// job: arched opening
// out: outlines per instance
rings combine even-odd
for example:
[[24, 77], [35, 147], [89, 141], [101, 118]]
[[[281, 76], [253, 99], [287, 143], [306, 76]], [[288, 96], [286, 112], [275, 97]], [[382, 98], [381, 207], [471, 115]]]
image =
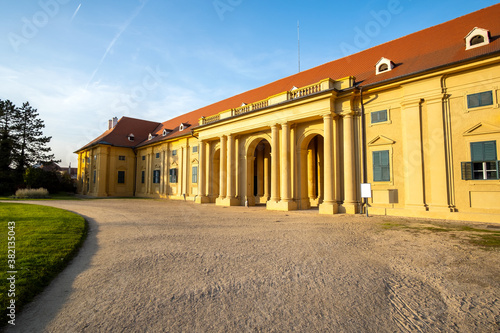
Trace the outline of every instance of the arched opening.
[[219, 195], [219, 178], [220, 172], [220, 149], [218, 149], [213, 153], [212, 165], [210, 181], [210, 196], [214, 202]]
[[266, 204], [271, 195], [271, 147], [269, 141], [258, 136], [257, 138], [253, 139], [247, 147], [246, 158], [246, 181], [245, 200], [247, 204], [251, 206], [263, 204]]
[[322, 203], [324, 196], [324, 185], [323, 181], [324, 177], [324, 158], [323, 154], [324, 146], [323, 136], [317, 135], [310, 140], [307, 150], [307, 191], [311, 208], [312, 207], [318, 207]]
[[387, 71], [389, 69], [388, 65], [384, 63], [385, 64], [381, 64], [379, 67], [379, 72]]
[[484, 37], [481, 35], [477, 35], [473, 37], [472, 37], [470, 41], [470, 44], [471, 46], [476, 45], [482, 43], [484, 43]]
[[271, 188], [271, 177], [270, 173], [271, 161], [271, 154], [270, 156], [271, 146], [267, 140], [264, 139], [259, 142], [254, 151], [253, 158], [254, 156], [253, 167], [253, 190], [252, 192], [255, 198], [255, 204], [265, 204], [269, 200]]
[[324, 140], [322, 134], [311, 134], [302, 141], [300, 152], [300, 209], [308, 209], [312, 207], [318, 207], [324, 201]]

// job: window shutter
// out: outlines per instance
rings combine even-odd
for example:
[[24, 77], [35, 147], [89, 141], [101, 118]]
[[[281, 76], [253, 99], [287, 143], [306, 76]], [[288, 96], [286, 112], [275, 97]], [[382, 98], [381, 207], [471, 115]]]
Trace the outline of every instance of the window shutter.
[[492, 161], [497, 160], [496, 151], [496, 142], [494, 141], [483, 142], [484, 146], [484, 161]]
[[373, 159], [373, 181], [390, 181], [390, 171], [389, 150], [383, 151], [376, 151], [372, 153]]
[[471, 160], [474, 161], [484, 161], [483, 146], [483, 142], [474, 142], [470, 144], [471, 152]]
[[472, 163], [470, 162], [461, 162], [462, 180], [472, 180]]

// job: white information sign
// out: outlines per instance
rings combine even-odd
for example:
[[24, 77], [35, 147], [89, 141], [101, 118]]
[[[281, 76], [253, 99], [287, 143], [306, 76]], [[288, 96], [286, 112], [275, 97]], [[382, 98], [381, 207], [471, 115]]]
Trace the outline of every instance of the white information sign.
[[371, 192], [371, 184], [369, 183], [361, 183], [361, 198], [370, 198], [372, 197]]

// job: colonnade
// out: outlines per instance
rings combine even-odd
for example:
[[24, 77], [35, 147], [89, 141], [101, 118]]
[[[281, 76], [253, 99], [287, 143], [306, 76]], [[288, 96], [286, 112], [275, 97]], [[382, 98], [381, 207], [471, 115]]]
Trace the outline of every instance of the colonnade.
[[[265, 154], [259, 152], [254, 157], [256, 144], [238, 156], [235, 152], [235, 139], [237, 134], [229, 133], [220, 136], [217, 141], [211, 140], [200, 140], [199, 162], [198, 193], [196, 201], [200, 203], [209, 202], [210, 190], [208, 182], [214, 173], [208, 171], [211, 156], [206, 152], [211, 143], [218, 142], [220, 154], [219, 173], [219, 193], [215, 201], [217, 205], [227, 206], [242, 205], [249, 202], [254, 205], [256, 197], [268, 199], [266, 203], [267, 209], [274, 210], [293, 210], [298, 208], [298, 204], [301, 194], [294, 187], [294, 182], [301, 182], [307, 174], [307, 147], [301, 150], [295, 137], [291, 135], [291, 129], [294, 124], [287, 121], [279, 123], [274, 123], [269, 126], [270, 132], [270, 169], [266, 168], [268, 161], [264, 162]], [[323, 177], [321, 181], [323, 197], [319, 208], [320, 214], [334, 214], [339, 212], [339, 202], [342, 202], [342, 211], [353, 213], [357, 212], [356, 169], [355, 157], [353, 112], [343, 114], [337, 119], [339, 115], [329, 112], [322, 115], [323, 125]], [[338, 148], [340, 138], [343, 144], [343, 166], [340, 167]], [[254, 192], [253, 170], [256, 157], [257, 171], [256, 196]], [[236, 167], [236, 162], [238, 158], [246, 160], [246, 164], [239, 165], [240, 171]], [[340, 193], [339, 178], [343, 176], [343, 193]], [[342, 121], [342, 139], [340, 136], [339, 121]], [[241, 186], [237, 189], [235, 185], [237, 178]], [[298, 150], [298, 157], [292, 155]], [[263, 140], [253, 138], [247, 140]], [[298, 173], [298, 177], [294, 177], [294, 173]], [[338, 174], [342, 169], [342, 175]]]

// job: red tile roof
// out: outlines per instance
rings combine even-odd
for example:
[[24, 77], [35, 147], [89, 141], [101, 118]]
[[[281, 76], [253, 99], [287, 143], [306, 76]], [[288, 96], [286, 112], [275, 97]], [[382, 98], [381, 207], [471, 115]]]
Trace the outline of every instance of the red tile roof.
[[[203, 116], [207, 117], [229, 109], [239, 107], [243, 103], [252, 103], [289, 90], [293, 87], [303, 87], [320, 81], [326, 78], [336, 80], [350, 76], [354, 76], [357, 84], [364, 86], [374, 85], [457, 63], [475, 59], [500, 52], [500, 3], [455, 19], [388, 42], [360, 52], [313, 68], [245, 92], [166, 121], [159, 125], [154, 131], [157, 136], [151, 140], [140, 143], [136, 146], [143, 146], [152, 143], [188, 134], [192, 128], [198, 126], [198, 120]], [[489, 30], [490, 34], [490, 44], [469, 50], [465, 50], [465, 37], [475, 26]], [[375, 65], [383, 56], [396, 64], [393, 70], [375, 75]], [[188, 123], [192, 125], [183, 131], [178, 131], [180, 123]], [[164, 128], [173, 130], [170, 134], [164, 137], [162, 133]], [[138, 126], [126, 130], [139, 134]], [[136, 142], [140, 142], [138, 138], [136, 134]]]
[[[132, 148], [148, 139], [149, 133], [154, 133], [161, 123], [132, 118], [123, 116], [117, 123], [115, 127], [106, 131], [98, 137], [83, 147], [75, 151], [78, 152], [99, 144], [105, 144], [115, 146], [128, 147]], [[128, 138], [129, 134], [134, 134], [134, 141], [129, 141]]]

